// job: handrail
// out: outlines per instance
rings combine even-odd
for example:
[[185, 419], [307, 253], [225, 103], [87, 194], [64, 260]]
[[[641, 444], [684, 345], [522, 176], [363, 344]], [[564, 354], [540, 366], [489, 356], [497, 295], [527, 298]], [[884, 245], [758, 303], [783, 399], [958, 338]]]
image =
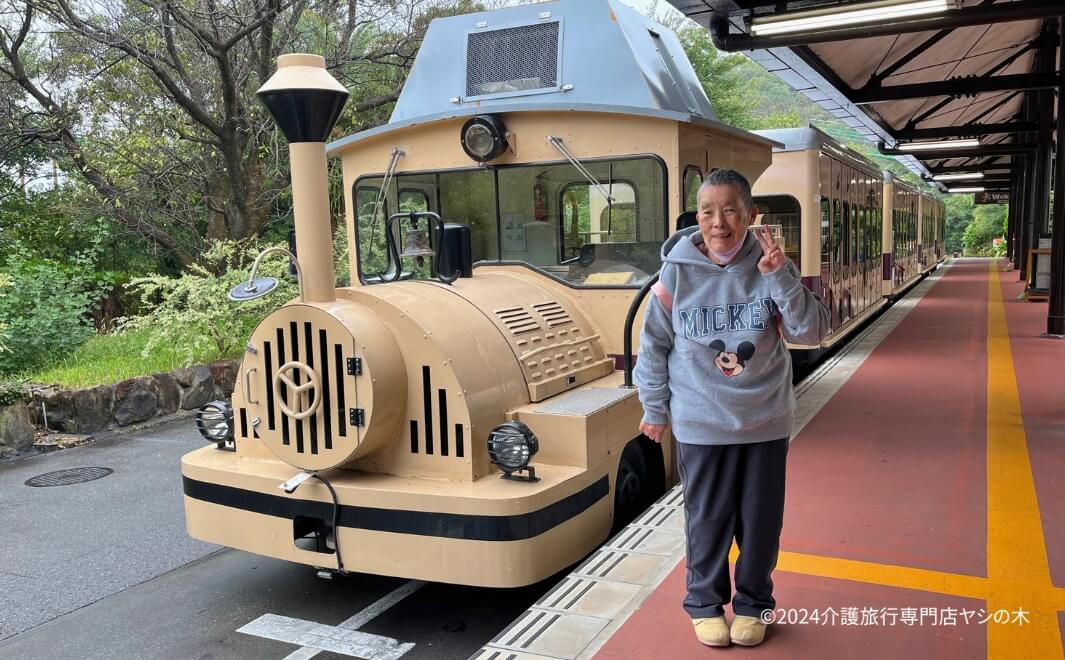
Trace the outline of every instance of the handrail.
[[623, 338], [623, 343], [625, 370], [623, 387], [630, 389], [634, 387], [633, 378], [632, 329], [634, 324], [637, 311], [650, 289], [659, 281], [660, 269], [643, 285], [631, 303], [625, 319]]

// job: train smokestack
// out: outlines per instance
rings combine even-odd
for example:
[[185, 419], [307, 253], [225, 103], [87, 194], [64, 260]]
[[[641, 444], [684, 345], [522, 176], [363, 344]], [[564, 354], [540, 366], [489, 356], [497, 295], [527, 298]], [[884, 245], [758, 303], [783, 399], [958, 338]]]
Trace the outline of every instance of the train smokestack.
[[327, 181], [326, 140], [338, 119], [349, 95], [348, 91], [326, 71], [324, 57], [308, 54], [289, 54], [278, 57], [278, 70], [256, 93], [289, 142], [297, 254], [303, 271], [305, 300], [312, 302], [326, 302], [335, 300], [335, 279]]

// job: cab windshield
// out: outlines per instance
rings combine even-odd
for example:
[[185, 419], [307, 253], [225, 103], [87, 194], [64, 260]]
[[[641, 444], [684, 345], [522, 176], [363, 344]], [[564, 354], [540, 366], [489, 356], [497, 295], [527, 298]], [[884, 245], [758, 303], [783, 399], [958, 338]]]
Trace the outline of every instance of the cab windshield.
[[[573, 286], [596, 287], [638, 287], [660, 268], [660, 249], [666, 235], [665, 167], [661, 160], [650, 157], [604, 160], [587, 160], [582, 163], [602, 185], [597, 188], [568, 162], [444, 171], [432, 173], [404, 173], [393, 176], [382, 199], [383, 176], [360, 177], [353, 189], [359, 276], [364, 283], [379, 282], [393, 274], [395, 265], [390, 263], [385, 237], [385, 220], [395, 212], [434, 211], [446, 222], [469, 225], [472, 236], [472, 254], [475, 265], [520, 263]], [[403, 278], [427, 278], [429, 265], [403, 260]], [[404, 220], [396, 230], [396, 243], [402, 251], [408, 224]]]

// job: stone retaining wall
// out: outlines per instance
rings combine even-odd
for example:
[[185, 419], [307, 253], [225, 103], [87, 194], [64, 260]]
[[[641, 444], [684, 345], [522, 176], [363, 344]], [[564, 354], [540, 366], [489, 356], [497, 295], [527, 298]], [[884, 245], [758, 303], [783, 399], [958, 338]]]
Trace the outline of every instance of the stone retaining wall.
[[34, 425], [46, 427], [42, 408], [43, 402], [47, 415], [47, 428], [64, 433], [89, 434], [146, 421], [154, 417], [197, 408], [213, 400], [229, 400], [234, 387], [239, 365], [238, 361], [222, 361], [214, 363], [157, 374], [132, 378], [113, 385], [105, 385], [75, 390], [56, 390], [36, 394], [28, 408]]

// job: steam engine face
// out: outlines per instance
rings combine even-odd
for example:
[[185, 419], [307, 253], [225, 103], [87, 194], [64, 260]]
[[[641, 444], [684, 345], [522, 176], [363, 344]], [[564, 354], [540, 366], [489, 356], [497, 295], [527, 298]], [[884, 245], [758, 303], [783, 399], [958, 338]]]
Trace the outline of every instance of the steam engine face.
[[365, 456], [384, 445], [394, 435], [405, 410], [406, 377], [401, 354], [387, 328], [370, 312], [350, 304], [331, 303], [320, 307], [302, 304], [286, 306], [265, 319], [253, 333], [241, 372], [246, 414], [263, 444], [281, 461], [305, 470], [326, 470]]

